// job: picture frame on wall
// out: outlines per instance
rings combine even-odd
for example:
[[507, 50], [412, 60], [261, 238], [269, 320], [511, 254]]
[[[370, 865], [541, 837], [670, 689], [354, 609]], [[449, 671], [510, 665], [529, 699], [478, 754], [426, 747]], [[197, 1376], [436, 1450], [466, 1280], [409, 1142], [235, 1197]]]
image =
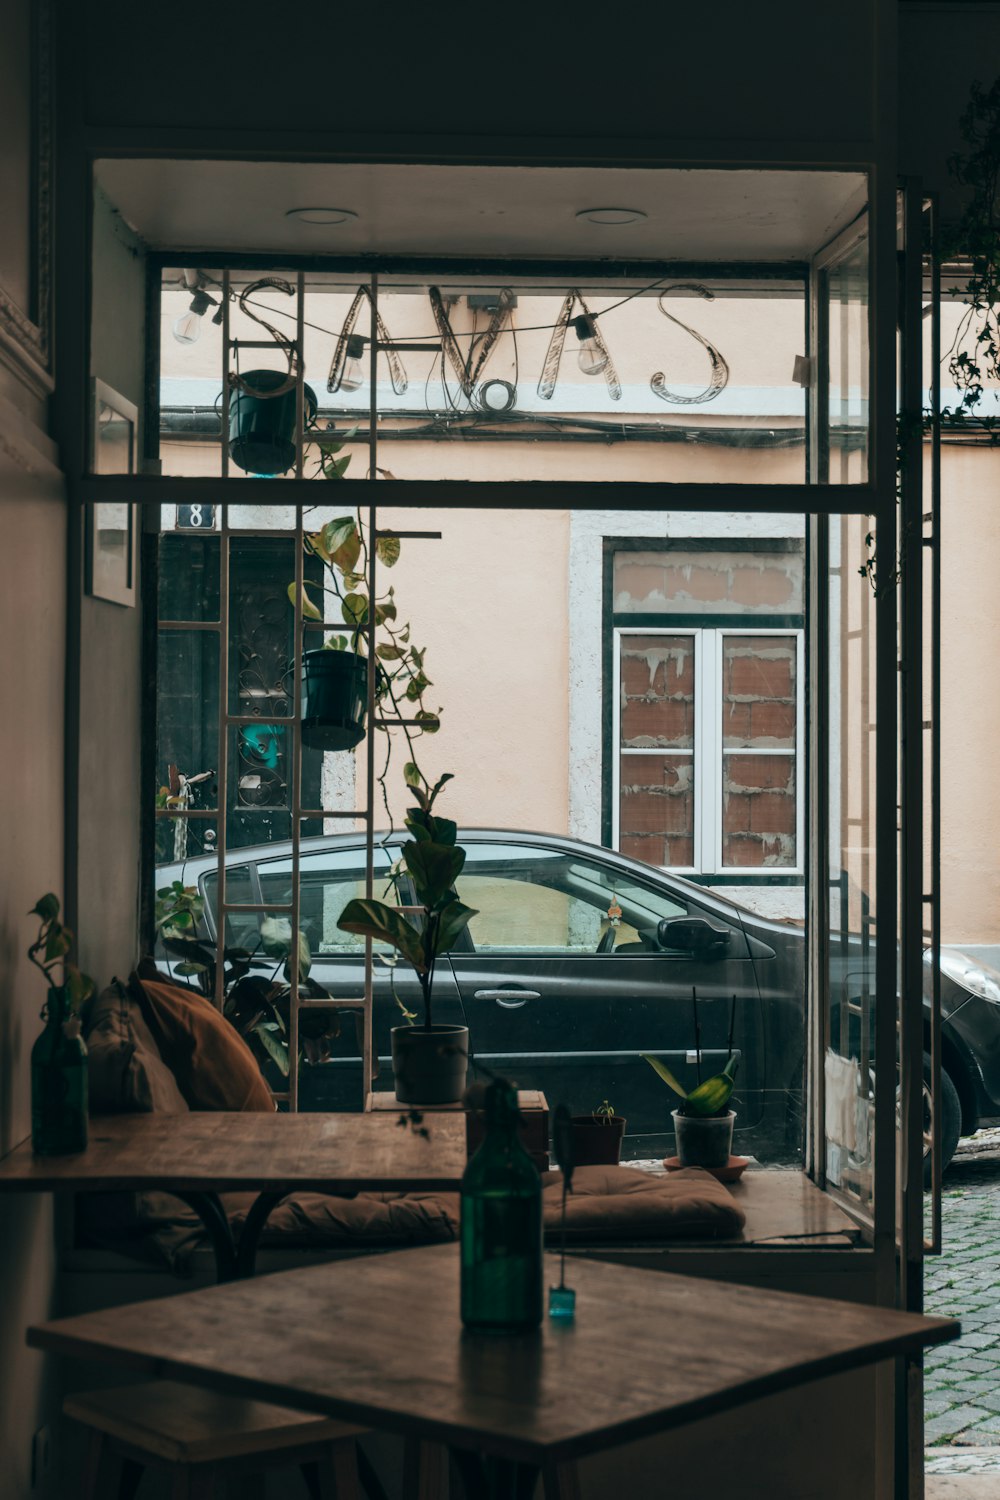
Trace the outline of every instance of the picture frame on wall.
[[[90, 595], [126, 607], [135, 607], [138, 554], [137, 506], [131, 501], [118, 500], [89, 504], [86, 518], [86, 589]], [[93, 379], [92, 455], [94, 475], [127, 475], [136, 473], [137, 407], [102, 381]]]

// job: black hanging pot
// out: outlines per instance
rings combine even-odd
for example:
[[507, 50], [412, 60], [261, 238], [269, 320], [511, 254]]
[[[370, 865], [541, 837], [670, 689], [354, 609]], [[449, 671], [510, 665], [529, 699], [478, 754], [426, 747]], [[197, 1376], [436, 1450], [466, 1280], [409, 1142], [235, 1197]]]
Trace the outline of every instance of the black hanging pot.
[[[251, 390], [235, 385], [231, 391], [229, 406], [229, 453], [234, 464], [247, 473], [272, 476], [282, 475], [294, 466], [296, 455], [296, 391], [294, 386], [278, 395], [271, 394], [287, 381], [287, 372], [265, 369], [246, 372], [239, 377]], [[306, 426], [316, 417], [317, 400], [310, 386], [303, 385]]]
[[366, 731], [368, 660], [352, 651], [329, 649], [316, 649], [303, 652], [302, 744], [311, 748], [335, 751], [351, 749], [363, 739]]

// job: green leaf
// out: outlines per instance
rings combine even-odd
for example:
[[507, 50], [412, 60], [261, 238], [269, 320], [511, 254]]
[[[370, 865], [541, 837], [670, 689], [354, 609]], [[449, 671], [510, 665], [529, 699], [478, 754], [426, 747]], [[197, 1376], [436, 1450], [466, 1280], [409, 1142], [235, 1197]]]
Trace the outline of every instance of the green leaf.
[[189, 962], [185, 962], [175, 966], [175, 973], [185, 976], [191, 976], [206, 972], [206, 966], [202, 964]]
[[287, 1076], [289, 1071], [289, 1052], [287, 1044], [277, 1036], [268, 1024], [262, 1023], [250, 1029], [257, 1037], [283, 1076]]
[[77, 1010], [94, 992], [96, 987], [93, 978], [79, 970], [75, 965], [67, 964], [65, 968], [65, 988], [67, 992], [71, 1008]]
[[697, 1117], [707, 1117], [717, 1114], [727, 1105], [734, 1088], [734, 1077], [739, 1060], [734, 1056], [728, 1060], [722, 1072], [706, 1080], [688, 1095], [685, 1102], [685, 1113]]
[[338, 480], [342, 478], [351, 461], [352, 455], [346, 455], [342, 458], [336, 459], [325, 459], [322, 464], [324, 476], [330, 480]]
[[405, 764], [403, 768], [403, 774], [405, 783], [409, 786], [414, 787], [422, 787], [424, 778], [415, 762], [410, 761]]
[[399, 952], [421, 973], [426, 969], [422, 935], [401, 913], [379, 901], [358, 898], [347, 903], [337, 923], [341, 930], [385, 941]]
[[687, 1099], [687, 1093], [667, 1066], [662, 1060], [647, 1054], [641, 1054], [643, 1058], [681, 1099]]
[[435, 940], [435, 956], [452, 948], [455, 942], [472, 917], [478, 914], [477, 910], [463, 905], [460, 901], [454, 899], [441, 914]]
[[433, 816], [433, 833], [434, 841], [443, 845], [455, 845], [457, 841], [457, 824], [452, 820], [437, 815]]
[[404, 845], [402, 853], [408, 870], [412, 878], [421, 904], [433, 909], [451, 892], [453, 885], [465, 862], [465, 851], [456, 847], [428, 841], [419, 841]]
[[341, 600], [341, 611], [343, 619], [349, 624], [356, 626], [365, 624], [368, 617], [368, 602], [364, 595], [357, 593], [349, 593]]
[[376, 554], [380, 562], [385, 566], [390, 568], [394, 566], [399, 558], [401, 550], [400, 538], [393, 536], [380, 536], [376, 538]]
[[388, 620], [395, 620], [397, 617], [397, 610], [395, 605], [391, 600], [387, 600], [380, 603], [376, 602], [375, 615], [376, 623], [380, 624]]
[[376, 655], [383, 660], [399, 660], [403, 658], [404, 654], [403, 650], [398, 646], [388, 643], [381, 643], [376, 646]]
[[53, 921], [59, 916], [60, 904], [58, 898], [52, 893], [48, 893], [38, 900], [30, 914], [38, 915], [43, 922]]
[[[311, 968], [311, 952], [307, 934], [300, 928], [298, 934], [298, 976], [300, 985], [307, 979]], [[287, 981], [291, 983], [291, 959], [290, 955], [285, 965], [284, 972]]]
[[45, 948], [45, 963], [53, 962], [64, 956], [69, 952], [72, 945], [72, 934], [66, 929], [56, 924], [51, 927], [47, 937]]
[[432, 734], [438, 732], [440, 728], [440, 719], [439, 715], [426, 710], [421, 709], [416, 713], [415, 718], [421, 726], [424, 733]]
[[[329, 523], [323, 529], [323, 540], [332, 564], [346, 574], [353, 572], [360, 556], [362, 543], [354, 517], [341, 517]], [[339, 471], [335, 476], [328, 473], [327, 477], [340, 477], [350, 461], [348, 457], [334, 465]]]
[[[304, 618], [319, 621], [323, 619], [322, 613], [312, 601], [309, 596], [305, 586], [303, 586], [302, 603], [302, 613]], [[297, 591], [296, 585], [293, 581], [288, 587], [287, 592], [289, 599], [294, 608], [296, 603]]]
[[268, 956], [276, 958], [287, 958], [291, 950], [292, 938], [290, 921], [285, 917], [267, 916], [261, 921], [260, 932], [261, 947]]

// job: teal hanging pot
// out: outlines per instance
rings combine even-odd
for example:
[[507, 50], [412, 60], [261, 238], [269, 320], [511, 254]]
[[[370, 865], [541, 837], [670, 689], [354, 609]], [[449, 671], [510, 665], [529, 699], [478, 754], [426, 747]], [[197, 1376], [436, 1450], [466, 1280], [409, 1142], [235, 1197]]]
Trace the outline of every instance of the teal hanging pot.
[[[234, 386], [231, 392], [229, 406], [229, 452], [233, 463], [247, 473], [272, 476], [282, 475], [294, 466], [296, 455], [295, 431], [296, 421], [296, 391], [294, 386], [278, 395], [267, 394], [284, 385], [287, 372], [272, 370], [253, 370], [240, 375], [241, 379], [253, 392]], [[308, 384], [303, 386], [306, 427], [316, 418], [317, 406], [315, 394]]]
[[367, 707], [367, 659], [353, 652], [329, 649], [317, 649], [303, 652], [302, 744], [308, 747], [334, 751], [351, 749], [364, 738]]

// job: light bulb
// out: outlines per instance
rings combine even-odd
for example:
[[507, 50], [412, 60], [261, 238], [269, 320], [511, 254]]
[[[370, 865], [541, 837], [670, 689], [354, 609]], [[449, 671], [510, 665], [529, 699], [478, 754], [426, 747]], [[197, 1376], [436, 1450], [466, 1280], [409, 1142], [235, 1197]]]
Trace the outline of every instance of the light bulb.
[[172, 329], [174, 339], [181, 344], [190, 345], [197, 341], [200, 336], [202, 325], [201, 317], [190, 309], [175, 320]]
[[601, 373], [608, 363], [608, 354], [597, 344], [595, 322], [592, 314], [582, 314], [573, 320], [573, 326], [580, 344], [578, 355], [579, 368], [585, 375], [595, 376]]
[[361, 360], [364, 354], [365, 346], [365, 339], [358, 335], [350, 335], [347, 341], [347, 355], [340, 383], [341, 390], [352, 391], [359, 389], [363, 385], [365, 376]]
[[215, 306], [215, 301], [203, 289], [197, 288], [194, 292], [188, 311], [176, 319], [173, 325], [173, 337], [181, 344], [191, 344], [197, 341], [201, 332], [201, 319], [210, 306]]

